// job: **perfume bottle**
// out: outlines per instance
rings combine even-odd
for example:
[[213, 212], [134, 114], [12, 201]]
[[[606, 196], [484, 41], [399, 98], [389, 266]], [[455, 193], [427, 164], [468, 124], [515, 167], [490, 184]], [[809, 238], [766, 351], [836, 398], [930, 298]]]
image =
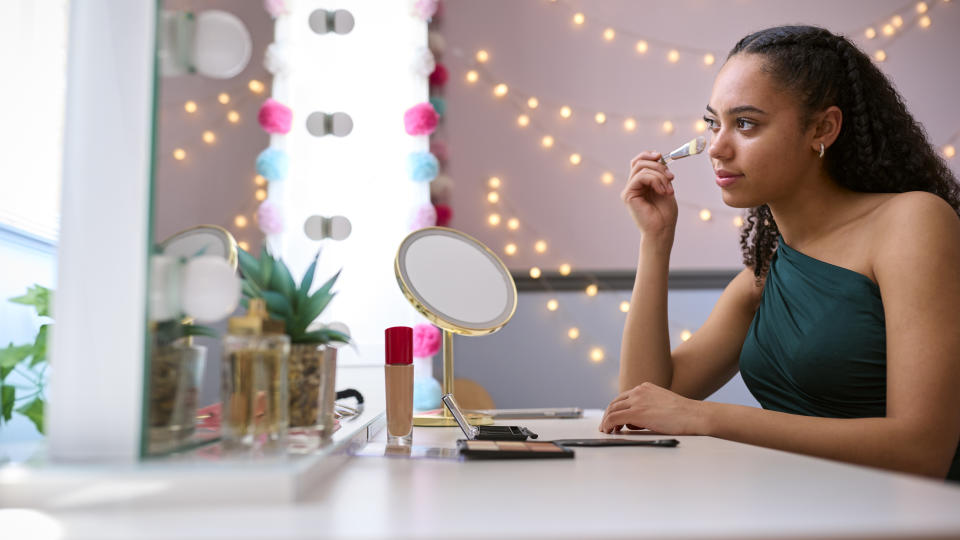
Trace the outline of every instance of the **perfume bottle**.
[[247, 315], [228, 319], [228, 333], [223, 340], [223, 358], [221, 370], [221, 388], [222, 410], [221, 437], [226, 450], [247, 450], [256, 453], [281, 453], [286, 447], [288, 424], [288, 391], [287, 368], [290, 340], [268, 317], [264, 300], [251, 298]]
[[413, 355], [413, 339], [412, 328], [403, 326], [386, 328], [385, 335], [385, 375], [387, 440], [388, 446], [410, 446], [412, 442], [413, 402], [413, 380], [414, 376]]

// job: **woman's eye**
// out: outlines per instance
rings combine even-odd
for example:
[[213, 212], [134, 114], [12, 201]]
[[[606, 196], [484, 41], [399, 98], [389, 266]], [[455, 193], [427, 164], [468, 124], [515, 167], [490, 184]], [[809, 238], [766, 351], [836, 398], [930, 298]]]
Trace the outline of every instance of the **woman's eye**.
[[738, 129], [744, 130], [748, 130], [753, 128], [757, 125], [755, 123], [747, 119], [743, 118], [737, 118], [737, 125]]
[[719, 128], [719, 126], [715, 120], [709, 117], [704, 116], [703, 119], [704, 123], [706, 124], [707, 128], [711, 130], [715, 130]]

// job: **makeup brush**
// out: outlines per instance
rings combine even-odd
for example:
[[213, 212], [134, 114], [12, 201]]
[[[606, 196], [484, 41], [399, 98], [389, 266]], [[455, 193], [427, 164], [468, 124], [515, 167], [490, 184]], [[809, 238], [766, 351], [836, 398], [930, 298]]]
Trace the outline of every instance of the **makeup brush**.
[[659, 161], [664, 164], [666, 164], [671, 161], [697, 154], [703, 151], [705, 147], [705, 136], [698, 136], [666, 155], [661, 157]]

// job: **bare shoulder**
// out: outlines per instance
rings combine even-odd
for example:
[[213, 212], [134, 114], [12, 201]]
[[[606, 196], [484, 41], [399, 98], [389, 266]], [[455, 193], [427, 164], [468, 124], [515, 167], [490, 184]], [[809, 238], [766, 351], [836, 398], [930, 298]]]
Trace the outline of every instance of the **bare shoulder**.
[[754, 311], [759, 304], [765, 281], [765, 277], [761, 279], [758, 284], [753, 268], [746, 267], [736, 275], [726, 287], [725, 292], [731, 296], [738, 304], [747, 309]]
[[875, 267], [879, 279], [884, 266], [922, 260], [941, 260], [946, 263], [960, 257], [960, 218], [955, 210], [942, 197], [926, 192], [907, 192], [893, 195], [878, 208], [874, 220], [874, 233], [872, 237]]

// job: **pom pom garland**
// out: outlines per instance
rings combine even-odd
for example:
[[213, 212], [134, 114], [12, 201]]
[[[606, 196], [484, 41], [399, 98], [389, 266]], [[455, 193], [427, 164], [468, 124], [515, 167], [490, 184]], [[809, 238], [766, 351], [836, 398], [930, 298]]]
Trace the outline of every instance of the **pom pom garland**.
[[439, 204], [435, 206], [437, 217], [437, 226], [445, 227], [449, 225], [452, 219], [453, 215], [452, 210], [450, 206], [445, 204]]
[[414, 0], [412, 7], [413, 14], [422, 20], [429, 21], [437, 11], [438, 7], [438, 0]]
[[422, 228], [435, 226], [437, 218], [436, 211], [433, 205], [429, 203], [427, 203], [415, 210], [409, 224], [411, 230], [417, 230]]
[[434, 356], [440, 350], [442, 337], [439, 329], [431, 324], [420, 323], [414, 326], [413, 331], [413, 356], [422, 358]]
[[285, 179], [287, 175], [289, 167], [289, 159], [287, 155], [284, 151], [270, 148], [267, 148], [258, 155], [256, 162], [256, 169], [258, 173], [269, 181], [281, 181]]
[[437, 61], [434, 71], [430, 74], [429, 81], [430, 85], [437, 87], [443, 87], [447, 82], [449, 75], [447, 70], [443, 64]]
[[444, 117], [446, 108], [446, 103], [445, 99], [441, 97], [436, 96], [429, 98], [429, 101], [434, 108], [437, 113], [439, 117]]
[[430, 152], [415, 152], [408, 155], [408, 175], [410, 179], [416, 182], [428, 182], [433, 180], [438, 174], [439, 166], [437, 159]]
[[271, 98], [268, 98], [261, 107], [258, 114], [258, 120], [262, 128], [267, 132], [273, 134], [285, 134], [290, 131], [292, 124], [292, 112], [290, 108]]
[[281, 211], [270, 201], [268, 200], [261, 203], [257, 211], [257, 221], [262, 232], [266, 235], [273, 235], [282, 233], [284, 229], [283, 216]]
[[413, 400], [414, 409], [420, 411], [436, 409], [441, 408], [441, 397], [442, 389], [440, 383], [432, 377], [420, 377], [414, 379], [413, 386]]
[[416, 50], [411, 65], [412, 71], [416, 74], [423, 77], [428, 77], [434, 70], [436, 65], [434, 56], [428, 47], [421, 47]]
[[289, 55], [285, 46], [279, 43], [275, 42], [269, 45], [265, 52], [263, 65], [272, 75], [281, 75], [289, 72], [290, 68]]
[[430, 151], [438, 160], [442, 164], [446, 163], [448, 159], [448, 152], [446, 144], [442, 141], [436, 140], [438, 141], [431, 141], [430, 146]]
[[264, 0], [264, 9], [274, 18], [287, 14], [288, 12], [285, 0]]
[[430, 103], [421, 103], [407, 110], [404, 115], [404, 122], [406, 132], [411, 135], [431, 135], [436, 129], [439, 117], [433, 107]]
[[428, 44], [429, 48], [436, 58], [441, 57], [446, 48], [446, 40], [439, 32], [431, 31], [428, 34]]

